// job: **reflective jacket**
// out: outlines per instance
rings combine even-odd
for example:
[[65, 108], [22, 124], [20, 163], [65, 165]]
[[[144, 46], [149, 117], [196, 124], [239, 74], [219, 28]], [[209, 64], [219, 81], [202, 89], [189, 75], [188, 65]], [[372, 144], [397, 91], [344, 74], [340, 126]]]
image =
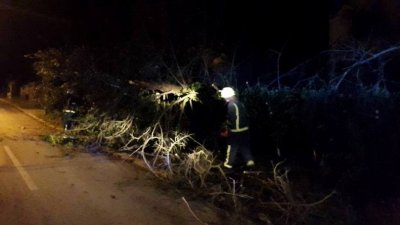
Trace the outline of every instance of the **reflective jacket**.
[[228, 119], [228, 127], [230, 131], [231, 132], [235, 133], [236, 132], [241, 132], [245, 131], [249, 129], [248, 124], [247, 113], [244, 105], [239, 101], [235, 98], [229, 101], [227, 107], [228, 113], [227, 111]]

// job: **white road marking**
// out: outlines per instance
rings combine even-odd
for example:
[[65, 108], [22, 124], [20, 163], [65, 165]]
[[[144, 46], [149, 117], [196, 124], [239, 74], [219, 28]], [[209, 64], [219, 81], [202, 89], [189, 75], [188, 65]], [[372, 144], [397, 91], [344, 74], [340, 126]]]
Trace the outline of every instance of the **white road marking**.
[[19, 161], [8, 146], [4, 146], [4, 148], [9, 157], [18, 171], [28, 187], [31, 191], [39, 190], [38, 189], [38, 188], [31, 177], [25, 169], [24, 169]]

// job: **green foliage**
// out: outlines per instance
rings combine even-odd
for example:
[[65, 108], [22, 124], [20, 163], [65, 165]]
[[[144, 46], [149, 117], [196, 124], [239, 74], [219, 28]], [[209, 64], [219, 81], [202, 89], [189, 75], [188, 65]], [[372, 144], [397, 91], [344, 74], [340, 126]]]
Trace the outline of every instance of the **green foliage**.
[[43, 140], [50, 143], [54, 145], [58, 145], [63, 143], [64, 141], [64, 139], [62, 135], [58, 134], [49, 134], [51, 135], [47, 135], [43, 137]]

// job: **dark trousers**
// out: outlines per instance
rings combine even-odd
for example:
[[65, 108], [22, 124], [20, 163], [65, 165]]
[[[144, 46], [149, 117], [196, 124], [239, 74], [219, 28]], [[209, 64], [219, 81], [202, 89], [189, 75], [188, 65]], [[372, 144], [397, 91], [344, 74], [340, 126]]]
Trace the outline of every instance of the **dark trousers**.
[[72, 129], [74, 121], [76, 114], [77, 113], [67, 112], [63, 112], [63, 122], [64, 130], [68, 130]]
[[232, 168], [236, 163], [237, 165], [237, 158], [239, 154], [242, 156], [246, 163], [247, 162], [254, 159], [250, 150], [250, 142], [249, 131], [244, 131], [242, 132], [231, 132], [228, 137], [227, 142], [226, 159], [224, 163], [224, 166], [228, 168]]

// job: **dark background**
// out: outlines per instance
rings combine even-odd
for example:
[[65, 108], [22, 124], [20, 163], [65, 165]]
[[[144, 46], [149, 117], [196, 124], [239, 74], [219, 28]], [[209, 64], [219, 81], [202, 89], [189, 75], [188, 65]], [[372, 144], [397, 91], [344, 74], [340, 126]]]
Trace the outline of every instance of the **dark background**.
[[256, 77], [264, 72], [265, 62], [262, 57], [267, 54], [271, 54], [271, 50], [282, 52], [282, 68], [289, 68], [302, 61], [315, 55], [322, 50], [328, 48], [328, 31], [330, 7], [325, 3], [315, 0], [303, 2], [283, 0], [270, 1], [266, 4], [259, 1], [246, 2], [222, 0], [223, 1], [143, 0], [126, 1], [74, 0], [38, 0], [34, 1], [19, 0], [0, 1], [0, 73], [4, 80], [15, 79], [23, 82], [35, 79], [29, 61], [22, 56], [50, 47], [62, 47], [70, 45], [104, 45], [124, 41], [134, 40], [141, 41], [145, 40], [161, 48], [168, 47], [179, 47], [208, 46], [222, 51], [235, 49], [237, 60], [240, 64], [239, 73], [252, 77]]
[[130, 1], [80, 0], [1, 0], [0, 5], [0, 73], [2, 86], [10, 80], [15, 80], [22, 84], [37, 79], [32, 69], [32, 62], [23, 56], [33, 53], [41, 49], [83, 46], [108, 46], [127, 41], [150, 44], [161, 50], [167, 48], [173, 49], [210, 48], [222, 54], [234, 55], [238, 76], [245, 80], [255, 81], [259, 77], [271, 72], [269, 68], [278, 66], [276, 59], [280, 53], [279, 67], [282, 73], [330, 48], [335, 36], [343, 37], [342, 32], [348, 30], [344, 35], [349, 40], [368, 42], [376, 41], [397, 44], [400, 34], [400, 22], [399, 3], [395, 0], [378, 1], [364, 0], [340, 0], [320, 1], [316, 0], [300, 1], [278, 0], [263, 2], [259, 1], [195, 0], [134, 0]]

